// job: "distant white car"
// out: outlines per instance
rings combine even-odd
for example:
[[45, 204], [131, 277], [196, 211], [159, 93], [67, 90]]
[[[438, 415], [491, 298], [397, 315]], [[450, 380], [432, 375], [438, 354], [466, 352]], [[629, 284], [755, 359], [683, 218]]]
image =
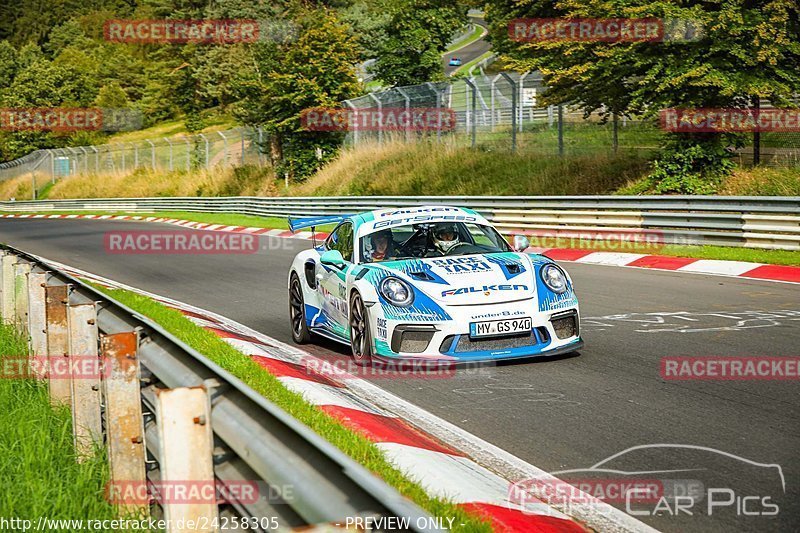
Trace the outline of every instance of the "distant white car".
[[543, 255], [516, 252], [486, 219], [473, 210], [444, 206], [427, 206], [378, 210], [355, 215], [289, 219], [291, 231], [324, 224], [339, 223], [322, 244], [296, 255], [289, 272], [289, 309], [293, 340], [306, 344], [317, 334], [350, 345], [355, 362], [368, 365], [372, 359], [440, 362], [489, 361], [561, 354], [581, 349], [578, 304], [570, 278], [560, 266]]

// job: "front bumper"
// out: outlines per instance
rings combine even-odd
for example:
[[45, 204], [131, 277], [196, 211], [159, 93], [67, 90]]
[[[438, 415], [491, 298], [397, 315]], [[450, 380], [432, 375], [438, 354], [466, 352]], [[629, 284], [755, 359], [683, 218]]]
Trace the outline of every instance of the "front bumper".
[[[579, 350], [584, 345], [580, 336], [578, 306], [553, 311], [537, 311], [533, 299], [516, 302], [481, 306], [455, 306], [447, 309], [452, 320], [433, 323], [422, 323], [399, 319], [387, 321], [379, 318], [378, 322], [384, 329], [373, 329], [381, 333], [376, 337], [374, 354], [376, 359], [417, 361], [422, 362], [485, 362], [536, 357], [548, 357]], [[532, 317], [532, 329], [529, 335], [469, 339], [469, 322], [519, 317]]]

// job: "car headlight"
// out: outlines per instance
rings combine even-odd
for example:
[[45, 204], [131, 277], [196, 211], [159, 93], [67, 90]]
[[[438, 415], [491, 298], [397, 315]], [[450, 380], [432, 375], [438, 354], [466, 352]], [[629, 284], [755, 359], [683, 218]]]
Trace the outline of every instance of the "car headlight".
[[414, 295], [413, 291], [409, 285], [401, 279], [394, 277], [387, 277], [380, 283], [380, 291], [384, 298], [394, 305], [400, 307], [407, 307], [413, 303]]
[[559, 267], [553, 264], [547, 264], [542, 267], [540, 273], [541, 277], [546, 286], [555, 293], [560, 294], [566, 292], [568, 287], [566, 275], [564, 273]]

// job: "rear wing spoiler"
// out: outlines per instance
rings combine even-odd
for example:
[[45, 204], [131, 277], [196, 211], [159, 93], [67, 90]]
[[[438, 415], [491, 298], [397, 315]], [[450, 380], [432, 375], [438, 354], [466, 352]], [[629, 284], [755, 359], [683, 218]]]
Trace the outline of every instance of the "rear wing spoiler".
[[300, 229], [322, 225], [331, 224], [337, 224], [340, 222], [353, 216], [352, 214], [347, 214], [343, 215], [330, 215], [310, 217], [288, 217], [288, 223], [290, 231], [294, 232]]

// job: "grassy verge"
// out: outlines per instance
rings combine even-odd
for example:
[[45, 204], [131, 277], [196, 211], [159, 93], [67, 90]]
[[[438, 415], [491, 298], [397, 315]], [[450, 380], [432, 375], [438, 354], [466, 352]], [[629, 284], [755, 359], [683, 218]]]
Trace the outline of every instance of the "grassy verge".
[[661, 247], [642, 245], [625, 245], [624, 247], [595, 245], [594, 243], [577, 243], [571, 248], [590, 250], [600, 252], [628, 253], [677, 257], [751, 262], [780, 265], [800, 266], [800, 251], [778, 250], [732, 247], [714, 246], [679, 245], [665, 245]]
[[521, 138], [519, 152], [515, 154], [488, 139], [480, 143], [477, 150], [470, 148], [465, 139], [454, 139], [439, 143], [424, 140], [409, 144], [399, 142], [361, 146], [343, 151], [340, 156], [304, 183], [291, 187], [289, 194], [294, 196], [386, 195], [545, 195], [608, 194], [627, 182], [646, 174], [649, 162], [646, 154], [630, 153], [618, 154], [602, 153], [578, 154], [568, 157], [534, 151], [526, 151]]
[[454, 43], [449, 46], [446, 50], [445, 55], [458, 50], [471, 44], [481, 38], [484, 31], [483, 27], [475, 23], [474, 26], [473, 31], [468, 35]]
[[[0, 478], [2, 485], [0, 492], [0, 517], [29, 519], [35, 524], [40, 517], [68, 520], [75, 519], [117, 519], [115, 508], [104, 500], [104, 488], [107, 481], [107, 461], [102, 453], [79, 464], [75, 460], [70, 413], [66, 407], [55, 409], [50, 407], [47, 386], [42, 382], [18, 379], [0, 379], [0, 454]], [[23, 357], [27, 351], [26, 343], [10, 326], [2, 325], [0, 329], [0, 353], [3, 359]], [[51, 524], [49, 531], [72, 531], [69, 527], [60, 528]]]
[[167, 330], [233, 374], [255, 390], [297, 419], [394, 487], [402, 494], [435, 516], [455, 518], [453, 531], [492, 531], [489, 524], [469, 514], [461, 508], [444, 500], [429, 496], [420, 485], [392, 466], [378, 447], [362, 436], [342, 426], [339, 422], [308, 402], [300, 395], [286, 389], [280, 381], [250, 358], [238, 351], [215, 335], [194, 324], [177, 311], [166, 307], [146, 297], [124, 290], [99, 288], [110, 296], [159, 323]]
[[468, 63], [464, 64], [454, 71], [452, 75], [454, 75], [462, 73], [469, 74], [470, 70], [476, 66], [477, 64], [491, 56], [494, 53], [490, 50], [479, 56]]

